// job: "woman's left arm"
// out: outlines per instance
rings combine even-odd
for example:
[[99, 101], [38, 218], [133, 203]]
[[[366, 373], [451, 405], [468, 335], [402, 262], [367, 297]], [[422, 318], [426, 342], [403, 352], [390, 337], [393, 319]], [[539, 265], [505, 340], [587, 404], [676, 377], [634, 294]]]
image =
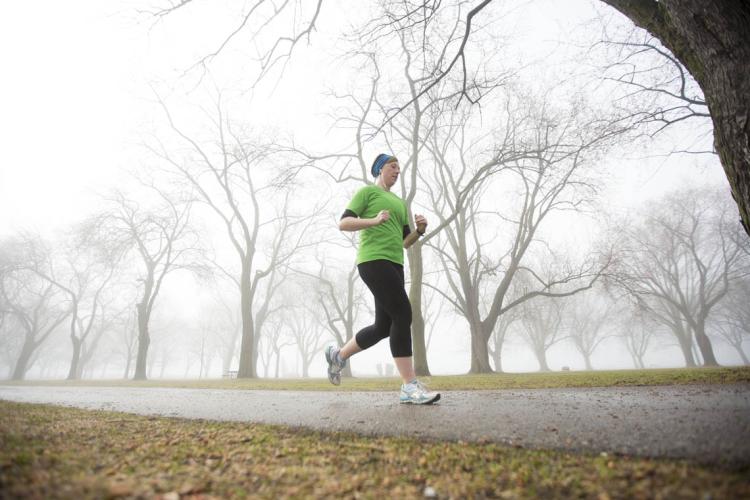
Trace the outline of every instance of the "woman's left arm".
[[426, 229], [427, 225], [427, 221], [425, 217], [421, 215], [415, 215], [416, 230], [410, 233], [404, 238], [403, 242], [403, 246], [406, 250], [413, 245], [421, 236], [425, 234]]

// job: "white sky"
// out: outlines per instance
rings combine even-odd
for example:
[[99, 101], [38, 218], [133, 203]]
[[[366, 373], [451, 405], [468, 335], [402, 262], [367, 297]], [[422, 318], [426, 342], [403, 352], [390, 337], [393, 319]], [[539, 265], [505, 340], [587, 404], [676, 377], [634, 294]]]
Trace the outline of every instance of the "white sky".
[[22, 227], [38, 227], [45, 229], [68, 222], [88, 207], [87, 190], [105, 184], [117, 165], [123, 145], [134, 122], [131, 83], [138, 75], [128, 43], [128, 37], [114, 18], [107, 17], [99, 1], [58, 2], [5, 2], [0, 17], [0, 43], [4, 70], [0, 85], [0, 162], [0, 234]]

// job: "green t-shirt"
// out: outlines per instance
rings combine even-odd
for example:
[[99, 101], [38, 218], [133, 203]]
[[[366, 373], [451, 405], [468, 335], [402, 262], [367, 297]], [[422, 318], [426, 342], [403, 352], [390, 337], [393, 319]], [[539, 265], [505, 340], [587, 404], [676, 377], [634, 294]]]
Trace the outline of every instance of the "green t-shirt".
[[357, 264], [382, 259], [388, 260], [403, 265], [404, 261], [403, 242], [404, 226], [408, 225], [407, 209], [404, 201], [394, 194], [374, 185], [368, 185], [357, 191], [347, 208], [356, 214], [360, 218], [374, 218], [382, 210], [390, 211], [390, 219], [383, 224], [360, 230], [360, 243], [357, 256]]

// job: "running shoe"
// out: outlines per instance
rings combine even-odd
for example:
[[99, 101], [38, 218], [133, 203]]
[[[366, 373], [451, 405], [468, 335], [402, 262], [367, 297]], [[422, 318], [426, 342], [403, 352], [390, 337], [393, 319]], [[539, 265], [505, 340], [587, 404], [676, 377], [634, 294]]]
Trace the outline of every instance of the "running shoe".
[[340, 373], [346, 365], [346, 360], [341, 361], [338, 355], [340, 350], [336, 345], [329, 345], [325, 350], [325, 357], [328, 364], [328, 368], [327, 372], [329, 381], [334, 385], [338, 386], [341, 382], [341, 377]]
[[419, 381], [415, 380], [414, 382], [403, 384], [401, 388], [400, 397], [400, 402], [406, 404], [431, 404], [440, 400], [440, 393], [428, 391], [426, 387]]

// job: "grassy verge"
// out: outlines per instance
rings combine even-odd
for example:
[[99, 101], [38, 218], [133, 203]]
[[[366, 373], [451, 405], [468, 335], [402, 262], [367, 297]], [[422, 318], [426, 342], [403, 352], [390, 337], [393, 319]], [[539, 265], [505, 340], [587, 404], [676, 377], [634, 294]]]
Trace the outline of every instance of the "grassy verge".
[[366, 438], [344, 433], [325, 434], [273, 426], [142, 417], [133, 415], [4, 402], [0, 402], [0, 498], [89, 498], [160, 497], [166, 499], [252, 496], [261, 498], [304, 497], [414, 498], [434, 493], [438, 498], [550, 498], [750, 498], [750, 477], [746, 473], [696, 465], [688, 462], [585, 455], [550, 451], [534, 451], [497, 445], [424, 441], [401, 438]]
[[[750, 382], [750, 367], [719, 367], [715, 368], [692, 368], [602, 371], [582, 371], [538, 373], [438, 376], [424, 378], [435, 390], [479, 390], [581, 387], [633, 386], [714, 383]], [[279, 390], [365, 391], [392, 390], [401, 383], [395, 378], [346, 378], [339, 387], [332, 386], [326, 379], [313, 379], [218, 379], [190, 380], [150, 380], [146, 381], [116, 380], [44, 381], [3, 382], [3, 384], [28, 385], [155, 387], [198, 388], [216, 389]]]

